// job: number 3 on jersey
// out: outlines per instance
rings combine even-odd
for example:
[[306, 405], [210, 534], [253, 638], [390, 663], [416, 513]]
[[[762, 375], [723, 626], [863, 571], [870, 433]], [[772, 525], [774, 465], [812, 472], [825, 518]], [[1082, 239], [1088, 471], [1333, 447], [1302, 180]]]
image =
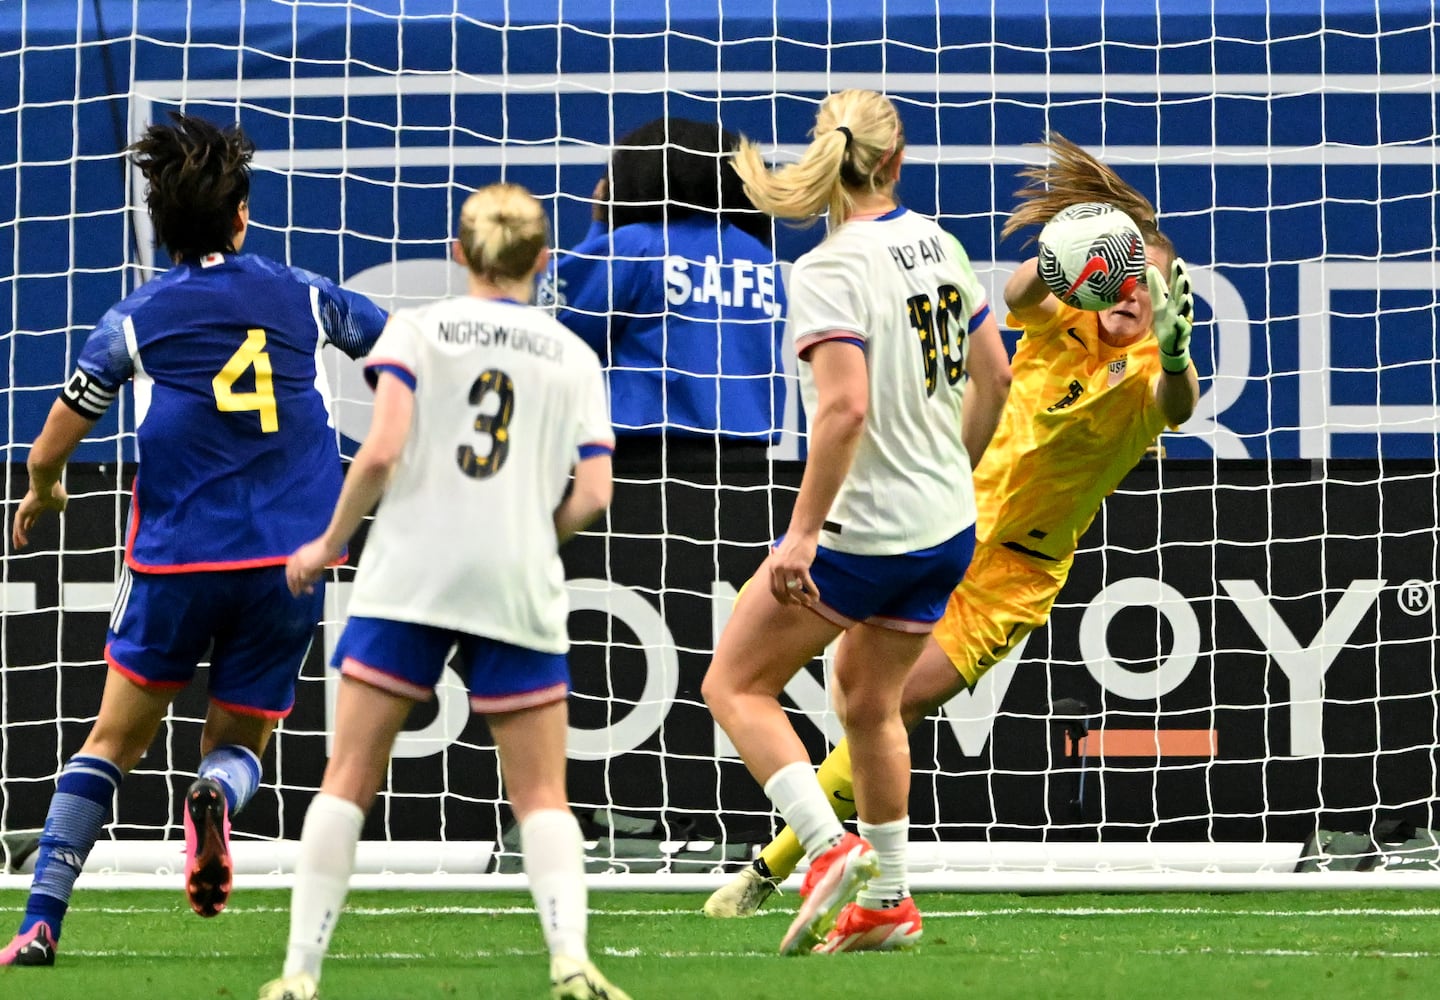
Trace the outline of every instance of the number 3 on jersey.
[[[937, 388], [938, 370], [943, 358], [946, 380], [952, 386], [960, 381], [964, 363], [964, 342], [968, 331], [963, 315], [963, 301], [958, 289], [946, 283], [937, 289], [935, 301], [923, 294], [914, 296], [907, 300], [907, 313], [910, 324], [919, 336], [922, 355], [923, 372], [927, 397], [932, 396]], [[952, 330], [956, 336], [952, 347]]]
[[514, 411], [514, 383], [509, 375], [497, 369], [487, 369], [473, 382], [467, 399], [472, 406], [480, 406], [492, 393], [497, 399], [498, 405], [493, 413], [483, 412], [476, 415], [473, 426], [476, 433], [488, 435], [491, 440], [488, 454], [480, 455], [471, 444], [462, 444], [457, 450], [456, 463], [465, 475], [472, 478], [487, 478], [496, 474], [505, 462], [510, 445], [508, 427]]
[[[220, 412], [236, 412], [259, 411], [261, 432], [270, 433], [278, 431], [278, 412], [273, 387], [271, 362], [266, 348], [266, 335], [262, 328], [249, 329], [246, 339], [211, 382], [217, 407]], [[247, 370], [254, 368], [254, 391], [236, 392], [234, 386]]]

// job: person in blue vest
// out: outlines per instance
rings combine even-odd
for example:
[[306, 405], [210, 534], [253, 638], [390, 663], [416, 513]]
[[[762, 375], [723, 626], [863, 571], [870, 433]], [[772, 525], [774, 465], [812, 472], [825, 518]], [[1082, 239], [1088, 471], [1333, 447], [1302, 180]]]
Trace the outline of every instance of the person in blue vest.
[[653, 120], [622, 137], [595, 192], [595, 219], [584, 241], [559, 255], [551, 293], [558, 319], [594, 348], [605, 366], [617, 439], [616, 461], [665, 453], [672, 461], [691, 455], [713, 466], [716, 453], [763, 455], [783, 423], [785, 392], [782, 345], [785, 293], [770, 242], [771, 220], [753, 210], [729, 161], [738, 140], [717, 124], [672, 117]]
[[[556, 253], [557, 269], [539, 301], [557, 305], [557, 318], [596, 350], [604, 367], [615, 434], [614, 502], [596, 529], [579, 536], [563, 553], [570, 578], [598, 578], [649, 596], [678, 636], [679, 701], [699, 707], [699, 680], [708, 657], [711, 592], [717, 581], [743, 582], [760, 565], [787, 512], [784, 494], [771, 488], [776, 469], [771, 447], [779, 438], [787, 402], [784, 335], [787, 296], [771, 245], [774, 221], [754, 210], [731, 163], [739, 139], [716, 124], [669, 116], [645, 123], [619, 139], [594, 190], [593, 223], [585, 239]], [[585, 687], [605, 671], [587, 669], [587, 659], [625, 655], [607, 641], [608, 618], [582, 615], [572, 619], [577, 688], [582, 697], [600, 690]], [[612, 789], [620, 801], [647, 802], [654, 791], [636, 771]], [[685, 636], [692, 624], [701, 622], [705, 635]], [[694, 725], [712, 725], [698, 710]]]
[[103, 652], [109, 670], [96, 720], [82, 747], [62, 768], [40, 840], [32, 885], [18, 933], [0, 955], [0, 965], [52, 966], [74, 883], [106, 823], [117, 788], [148, 750], [174, 697], [208, 658], [210, 704], [201, 738], [202, 761], [185, 797], [186, 889], [193, 910], [210, 917], [224, 909], [231, 886], [230, 819], [246, 805], [260, 782], [262, 756], [276, 723], [291, 711], [297, 679], [323, 610], [323, 586], [296, 598], [285, 583], [285, 563], [293, 550], [324, 529], [341, 489], [342, 467], [329, 404], [317, 387], [318, 348], [327, 341], [354, 358], [366, 354], [384, 328], [385, 314], [371, 302], [318, 275], [241, 252], [248, 229], [252, 143], [238, 127], [223, 129], [197, 117], [175, 114], [170, 123], [153, 124], [127, 152], [148, 183], [147, 211], [175, 266], [146, 283], [102, 316], [28, 455], [29, 485], [13, 522], [13, 542], [24, 548], [41, 514], [64, 511], [68, 497], [61, 478], [71, 455], [130, 380], [135, 382], [138, 467], [125, 539], [124, 568]]

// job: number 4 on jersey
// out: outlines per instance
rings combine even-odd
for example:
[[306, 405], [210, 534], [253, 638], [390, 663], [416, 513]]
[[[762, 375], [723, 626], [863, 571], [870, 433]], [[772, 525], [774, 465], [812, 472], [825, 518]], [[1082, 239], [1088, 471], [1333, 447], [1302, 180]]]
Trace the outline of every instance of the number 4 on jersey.
[[[278, 413], [273, 388], [271, 363], [266, 348], [266, 335], [263, 329], [255, 328], [248, 331], [247, 338], [212, 381], [217, 408], [222, 412], [259, 411], [262, 433], [272, 433], [278, 431]], [[254, 391], [236, 392], [233, 387], [247, 369], [254, 369]]]

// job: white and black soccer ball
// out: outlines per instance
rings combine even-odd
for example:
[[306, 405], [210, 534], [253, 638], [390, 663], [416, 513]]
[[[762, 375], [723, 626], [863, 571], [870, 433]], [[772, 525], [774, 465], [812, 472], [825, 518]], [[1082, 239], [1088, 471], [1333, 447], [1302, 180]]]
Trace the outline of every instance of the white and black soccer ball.
[[1042, 229], [1038, 242], [1038, 273], [1052, 293], [1063, 302], [1080, 309], [1095, 311], [1106, 309], [1129, 295], [1144, 276], [1146, 260], [1143, 237], [1135, 222], [1124, 212], [1106, 203], [1088, 202], [1069, 206], [1056, 214]]

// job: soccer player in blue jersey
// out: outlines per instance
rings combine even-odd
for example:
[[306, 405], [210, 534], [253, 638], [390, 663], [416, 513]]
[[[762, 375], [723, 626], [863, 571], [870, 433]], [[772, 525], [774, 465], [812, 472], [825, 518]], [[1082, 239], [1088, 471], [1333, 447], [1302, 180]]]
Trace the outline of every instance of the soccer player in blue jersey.
[[771, 221], [753, 209], [727, 159], [738, 141], [716, 124], [664, 117], [643, 125], [619, 140], [606, 176], [596, 188], [595, 220], [585, 240], [558, 258], [554, 290], [557, 318], [594, 348], [606, 367], [619, 461], [635, 456], [658, 456], [662, 445], [672, 453], [702, 453], [712, 466], [717, 448], [723, 452], [763, 451], [774, 441], [783, 420], [785, 397], [782, 345], [785, 294], [769, 240]]
[[130, 379], [135, 382], [138, 467], [125, 542], [125, 566], [104, 649], [109, 670], [96, 722], [84, 744], [61, 771], [42, 834], [32, 886], [18, 933], [0, 955], [0, 965], [52, 965], [75, 880], [107, 821], [117, 787], [150, 746], [173, 698], [193, 677], [198, 661], [208, 657], [210, 706], [201, 739], [202, 761], [184, 802], [187, 894], [196, 913], [211, 917], [224, 908], [230, 888], [229, 824], [260, 783], [260, 759], [275, 725], [291, 710], [296, 680], [323, 609], [322, 588], [296, 599], [286, 586], [284, 565], [291, 551], [325, 527], [343, 474], [328, 403], [317, 387], [318, 350], [327, 340], [355, 358], [369, 351], [386, 319], [376, 305], [322, 277], [241, 252], [248, 228], [251, 142], [238, 127], [222, 130], [199, 118], [173, 114], [173, 123], [152, 125], [128, 151], [148, 182], [147, 207], [157, 235], [176, 265], [144, 285], [101, 317], [29, 454], [29, 487], [14, 519], [13, 542], [22, 548], [43, 512], [64, 510], [68, 499], [61, 477], [70, 456]]

